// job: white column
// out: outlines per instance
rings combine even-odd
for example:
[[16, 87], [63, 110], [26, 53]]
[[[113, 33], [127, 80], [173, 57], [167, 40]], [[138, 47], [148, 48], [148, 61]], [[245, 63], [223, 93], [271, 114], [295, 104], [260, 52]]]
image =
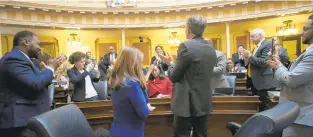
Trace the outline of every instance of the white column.
[[227, 58], [230, 58], [231, 56], [230, 49], [231, 51], [230, 42], [230, 29], [229, 22], [226, 22], [226, 48]]
[[125, 46], [126, 46], [125, 43], [125, 29], [122, 29], [122, 47]]

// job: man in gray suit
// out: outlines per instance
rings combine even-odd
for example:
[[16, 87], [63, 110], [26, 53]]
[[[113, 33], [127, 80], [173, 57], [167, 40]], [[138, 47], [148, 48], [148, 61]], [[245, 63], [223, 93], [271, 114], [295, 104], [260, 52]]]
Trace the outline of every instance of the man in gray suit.
[[275, 77], [281, 84], [281, 91], [279, 103], [280, 103], [286, 100], [293, 101], [297, 103], [300, 107], [300, 113], [298, 117], [294, 123], [283, 131], [283, 137], [313, 137], [313, 16], [312, 14], [304, 25], [303, 30], [301, 33], [302, 37], [302, 43], [309, 45], [305, 52], [302, 53], [291, 65], [289, 69], [284, 67], [277, 56], [272, 60], [268, 60], [268, 64], [275, 70], [276, 68]]
[[261, 104], [260, 105], [260, 111], [266, 110], [267, 108], [265, 104], [266, 104], [267, 96], [267, 91], [271, 90], [275, 90], [278, 85], [277, 79], [276, 81], [273, 76], [273, 72], [271, 68], [266, 62], [268, 59], [268, 54], [272, 46], [272, 45], [269, 41], [265, 40], [265, 33], [262, 29], [258, 28], [253, 30], [250, 33], [250, 41], [257, 46], [252, 50], [252, 54], [249, 50], [244, 50], [242, 54], [247, 65], [248, 71], [247, 83], [247, 87], [250, 88], [251, 86], [251, 91], [253, 95], [259, 95], [260, 97]]
[[211, 86], [213, 93], [215, 90], [215, 88], [220, 88], [229, 87], [229, 84], [227, 80], [224, 75], [226, 72], [226, 63], [227, 61], [225, 55], [221, 52], [216, 50], [217, 62], [213, 70], [213, 74], [212, 75], [213, 77], [211, 79]]
[[177, 57], [175, 65], [168, 56], [159, 55], [161, 59], [169, 65], [168, 77], [174, 84], [174, 88], [172, 96], [172, 111], [175, 117], [174, 137], [189, 137], [191, 133], [191, 128], [193, 131], [193, 137], [206, 137], [207, 135], [208, 114], [212, 111], [212, 94], [211, 87], [209, 83], [210, 79], [211, 79], [214, 66], [216, 63], [216, 54], [212, 44], [203, 39], [202, 35], [206, 27], [206, 19], [200, 16], [191, 16], [186, 23], [186, 36], [188, 40], [180, 44], [177, 53]]

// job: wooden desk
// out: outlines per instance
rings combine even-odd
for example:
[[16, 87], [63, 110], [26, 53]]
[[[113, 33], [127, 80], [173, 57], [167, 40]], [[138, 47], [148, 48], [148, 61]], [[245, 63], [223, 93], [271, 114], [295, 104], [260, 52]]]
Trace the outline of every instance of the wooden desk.
[[70, 95], [70, 92], [73, 91], [73, 85], [71, 84], [68, 85], [70, 86], [66, 89], [63, 88], [65, 87], [55, 87], [54, 91], [55, 89], [54, 98], [54, 102], [57, 102], [66, 103], [69, 95]]
[[[208, 134], [209, 137], [231, 137], [230, 133], [225, 126], [227, 122], [232, 121], [242, 123], [255, 113], [257, 113], [259, 103], [260, 103], [258, 96], [214, 96], [212, 104], [213, 106], [213, 112], [209, 115]], [[164, 99], [150, 99], [149, 101], [151, 105], [157, 108], [151, 113], [146, 121], [145, 130], [145, 137], [172, 137], [173, 131], [173, 120], [174, 118], [170, 106], [170, 98]], [[112, 123], [112, 101], [95, 101], [93, 102], [77, 102], [73, 103], [79, 107], [86, 117], [90, 124], [94, 129], [101, 127], [108, 129]], [[54, 106], [57, 108], [71, 103], [58, 103]]]
[[279, 103], [279, 98], [274, 97], [276, 98], [269, 98], [268, 96], [268, 102], [267, 100], [266, 104], [269, 108], [273, 108], [275, 106]]

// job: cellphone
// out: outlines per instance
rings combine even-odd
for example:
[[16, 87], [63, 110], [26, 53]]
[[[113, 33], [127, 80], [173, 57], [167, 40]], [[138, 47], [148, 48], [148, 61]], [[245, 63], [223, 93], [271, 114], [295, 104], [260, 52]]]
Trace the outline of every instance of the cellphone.
[[[272, 44], [271, 55], [274, 55], [276, 51], [275, 50], [275, 45], [274, 47], [275, 39], [276, 38], [272, 38]], [[273, 57], [272, 58], [273, 60]]]

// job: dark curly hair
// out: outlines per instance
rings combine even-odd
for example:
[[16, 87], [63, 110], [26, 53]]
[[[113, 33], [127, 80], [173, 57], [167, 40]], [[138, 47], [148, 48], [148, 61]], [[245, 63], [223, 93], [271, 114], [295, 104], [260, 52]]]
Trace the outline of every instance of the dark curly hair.
[[72, 65], [73, 64], [76, 62], [81, 60], [82, 59], [86, 58], [86, 54], [82, 52], [78, 51], [73, 53], [69, 56], [69, 61]]

